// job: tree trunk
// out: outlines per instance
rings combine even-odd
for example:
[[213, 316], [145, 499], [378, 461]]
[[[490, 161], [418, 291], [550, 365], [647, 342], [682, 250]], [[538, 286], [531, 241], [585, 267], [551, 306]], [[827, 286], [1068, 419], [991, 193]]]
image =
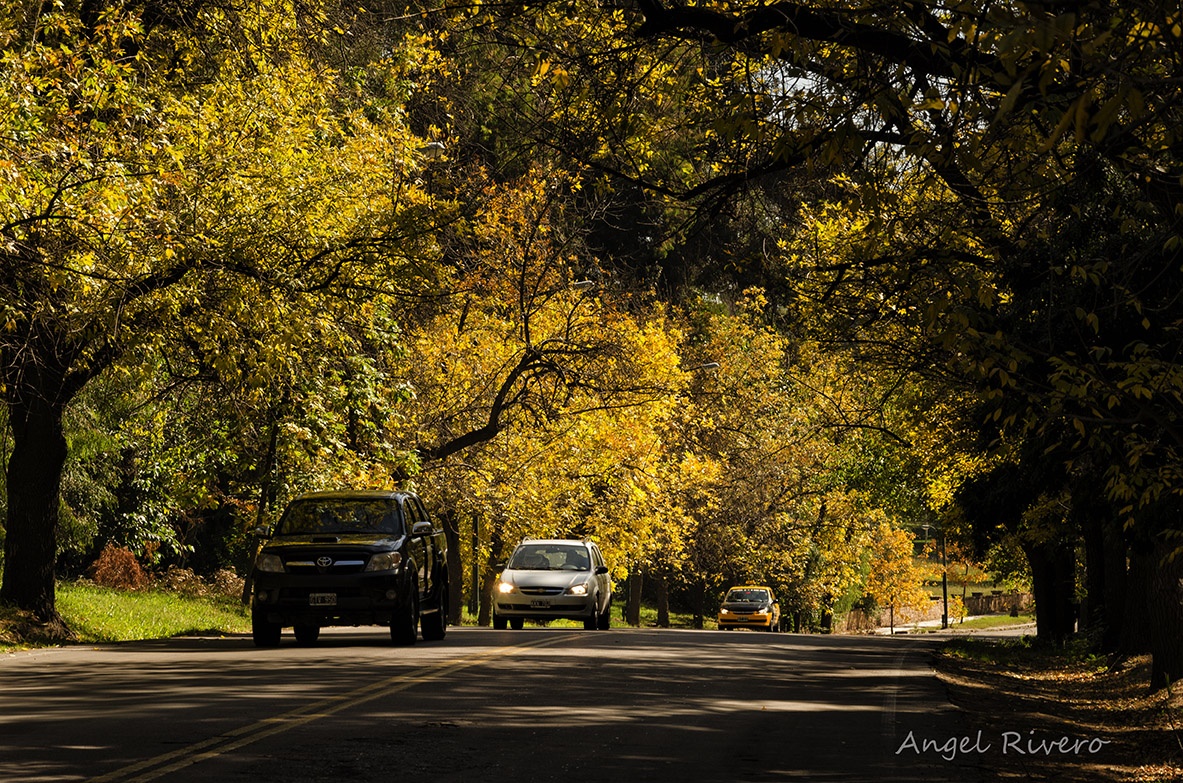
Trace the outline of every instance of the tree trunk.
[[1031, 568], [1032, 578], [1032, 587], [1036, 608], [1037, 637], [1045, 643], [1062, 644], [1073, 633], [1075, 624], [1074, 598], [1075, 584], [1075, 560], [1072, 548], [1063, 543], [1052, 542], [1045, 544], [1027, 544], [1023, 546]]
[[640, 564], [635, 564], [628, 577], [628, 593], [626, 619], [627, 624], [635, 627], [640, 625], [640, 619], [641, 599], [644, 576], [644, 566]]
[[[483, 627], [491, 624], [492, 601], [494, 584], [501, 570], [496, 567], [502, 556], [504, 545], [499, 532], [501, 525], [494, 525], [492, 534], [490, 538], [490, 555], [483, 568], [481, 578], [481, 589], [479, 599], [478, 624]], [[474, 557], [478, 556], [474, 551]]]
[[1126, 597], [1118, 651], [1122, 655], [1131, 656], [1143, 654], [1151, 651], [1151, 622], [1148, 604], [1152, 588], [1152, 582], [1155, 565], [1152, 551], [1143, 543], [1131, 545], [1129, 552], [1129, 566], [1126, 584]]
[[691, 601], [692, 599], [693, 623], [694, 629], [703, 629], [705, 626], [704, 618], [705, 612], [706, 590], [706, 582], [703, 578], [698, 578], [693, 582]]
[[1183, 552], [1172, 558], [1172, 552], [1175, 546], [1161, 533], [1155, 539], [1152, 554], [1149, 591], [1145, 596], [1150, 632], [1150, 649], [1152, 657], [1151, 687], [1156, 690], [1178, 683], [1183, 677]]
[[1080, 613], [1080, 630], [1089, 632], [1102, 652], [1114, 652], [1119, 648], [1125, 616], [1127, 572], [1127, 546], [1117, 522], [1107, 504], [1090, 497], [1079, 500], [1074, 497], [1074, 502], [1082, 506], [1079, 510], [1085, 557], [1085, 595]]
[[10, 424], [13, 435], [13, 449], [7, 468], [7, 516], [3, 581], [0, 585], [0, 600], [30, 612], [57, 633], [71, 635], [56, 610], [55, 597], [56, 534], [58, 525], [61, 481], [67, 454], [67, 446], [62, 427], [63, 407], [41, 397], [32, 395], [29, 401], [10, 406]]
[[655, 579], [655, 584], [657, 607], [657, 626], [663, 628], [670, 628], [669, 596], [669, 591], [668, 580], [665, 574], [661, 574]]
[[1085, 589], [1080, 612], [1080, 630], [1095, 635], [1103, 634], [1106, 619], [1105, 602], [1105, 540], [1102, 520], [1099, 515], [1088, 509], [1078, 511], [1081, 515], [1081, 528], [1085, 561], [1084, 585]]
[[[281, 416], [278, 405], [272, 405], [269, 410], [271, 419], [268, 444], [260, 474], [260, 483], [254, 531], [265, 528], [267, 516], [275, 502], [275, 473], [277, 458], [277, 450]], [[242, 570], [244, 578], [240, 599], [244, 605], [249, 604], [253, 590], [253, 566], [261, 545], [260, 537], [251, 532], [251, 544], [244, 553], [248, 559]], [[282, 399], [286, 402], [286, 390]]]
[[447, 544], [447, 556], [449, 600], [449, 615], [448, 620], [451, 625], [460, 625], [462, 617], [465, 579], [460, 546], [460, 534], [454, 509], [449, 508], [440, 514]]
[[1128, 589], [1128, 556], [1129, 548], [1116, 519], [1110, 519], [1103, 525], [1104, 548], [1101, 566], [1103, 572], [1104, 610], [1100, 640], [1100, 649], [1106, 652], [1113, 652], [1119, 649], [1124, 625], [1129, 617], [1125, 611]]

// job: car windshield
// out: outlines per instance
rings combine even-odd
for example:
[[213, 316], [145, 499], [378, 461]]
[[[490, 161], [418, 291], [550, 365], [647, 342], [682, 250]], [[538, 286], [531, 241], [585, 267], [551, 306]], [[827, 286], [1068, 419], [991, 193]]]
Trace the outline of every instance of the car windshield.
[[767, 591], [756, 589], [733, 589], [726, 595], [725, 602], [756, 602], [763, 603], [769, 600]]
[[576, 545], [550, 545], [521, 545], [514, 553], [507, 568], [518, 570], [563, 570], [586, 571], [591, 568], [586, 547]]
[[294, 502], [289, 506], [276, 528], [275, 535], [366, 533], [379, 533], [399, 534], [403, 531], [397, 501], [386, 499], [333, 498], [315, 498]]

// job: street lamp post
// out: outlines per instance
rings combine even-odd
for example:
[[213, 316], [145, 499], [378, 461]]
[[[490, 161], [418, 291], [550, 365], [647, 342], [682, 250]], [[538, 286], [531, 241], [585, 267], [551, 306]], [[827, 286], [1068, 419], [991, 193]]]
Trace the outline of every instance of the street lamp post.
[[940, 531], [941, 537], [942, 581], [943, 611], [942, 616], [942, 629], [946, 629], [949, 627], [948, 616], [948, 599], [947, 566], [946, 541], [943, 527]]

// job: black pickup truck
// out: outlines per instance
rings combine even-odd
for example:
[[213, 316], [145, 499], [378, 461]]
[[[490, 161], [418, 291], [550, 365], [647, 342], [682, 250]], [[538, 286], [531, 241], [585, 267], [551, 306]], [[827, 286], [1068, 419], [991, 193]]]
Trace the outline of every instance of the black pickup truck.
[[324, 626], [388, 625], [393, 643], [404, 645], [414, 644], [420, 624], [424, 641], [444, 639], [448, 620], [448, 581], [445, 537], [427, 513], [420, 499], [411, 492], [377, 491], [335, 491], [304, 494], [291, 501], [255, 558], [251, 600], [253, 640], [257, 647], [278, 646], [284, 626], [293, 628], [297, 643], [313, 644]]

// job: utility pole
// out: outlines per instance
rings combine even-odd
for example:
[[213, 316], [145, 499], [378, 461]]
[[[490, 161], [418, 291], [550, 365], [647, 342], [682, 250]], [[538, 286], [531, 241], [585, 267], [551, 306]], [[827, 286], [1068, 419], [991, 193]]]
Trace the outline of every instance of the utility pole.
[[947, 561], [945, 532], [942, 526], [941, 531], [942, 582], [943, 607], [942, 620], [942, 629], [946, 629], [949, 627], [948, 616], [948, 595], [947, 572]]

